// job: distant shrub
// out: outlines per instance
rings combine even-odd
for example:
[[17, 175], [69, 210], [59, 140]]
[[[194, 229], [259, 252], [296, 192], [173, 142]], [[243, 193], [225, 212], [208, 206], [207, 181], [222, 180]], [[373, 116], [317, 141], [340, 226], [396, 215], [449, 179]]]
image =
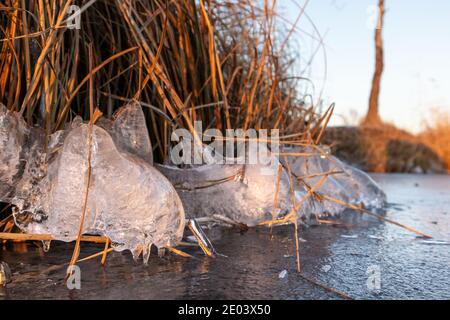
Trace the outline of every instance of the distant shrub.
[[444, 111], [440, 109], [433, 109], [431, 117], [425, 121], [425, 127], [423, 131], [419, 134], [419, 138], [426, 144], [434, 150], [441, 158], [446, 163], [447, 169], [450, 169], [450, 113]]

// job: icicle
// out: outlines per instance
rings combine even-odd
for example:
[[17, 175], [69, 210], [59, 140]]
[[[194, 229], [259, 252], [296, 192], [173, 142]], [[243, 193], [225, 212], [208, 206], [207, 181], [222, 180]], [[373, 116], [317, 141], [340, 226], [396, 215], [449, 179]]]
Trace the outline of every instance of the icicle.
[[145, 245], [144, 247], [143, 254], [143, 261], [144, 265], [148, 265], [148, 263], [151, 253], [152, 244], [150, 243], [149, 245]]
[[47, 253], [48, 252], [49, 252], [51, 244], [51, 241], [47, 240], [43, 240], [45, 241], [42, 241], [43, 247], [43, 251]]
[[158, 255], [160, 258], [164, 257], [166, 253], [166, 249], [164, 248], [158, 248]]
[[7, 263], [5, 262], [0, 262], [0, 286], [6, 286], [10, 281], [11, 283], [11, 271]]

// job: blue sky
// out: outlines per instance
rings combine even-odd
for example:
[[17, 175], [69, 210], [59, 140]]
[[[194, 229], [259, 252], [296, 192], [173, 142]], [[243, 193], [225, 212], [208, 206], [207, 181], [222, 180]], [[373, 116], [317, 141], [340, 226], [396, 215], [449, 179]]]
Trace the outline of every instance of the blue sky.
[[[385, 0], [386, 10], [384, 35], [385, 55], [385, 69], [380, 100], [380, 112], [383, 119], [405, 129], [416, 132], [420, 130], [425, 115], [433, 108], [440, 108], [450, 113], [450, 0]], [[320, 93], [320, 88], [324, 90], [323, 98], [326, 103], [336, 102], [336, 114], [332, 124], [343, 124], [343, 116], [351, 120], [355, 113], [362, 117], [366, 112], [374, 65], [374, 31], [370, 27], [371, 16], [378, 0], [310, 0], [305, 10], [325, 40], [327, 60], [327, 78], [324, 78], [324, 61], [323, 52], [319, 52], [315, 57], [309, 76], [316, 88], [316, 96]], [[299, 71], [304, 66], [305, 62], [318, 45], [317, 41], [304, 33], [298, 32], [293, 40], [299, 43], [299, 51], [304, 57], [299, 62]], [[284, 17], [294, 22], [300, 10], [291, 0], [279, 0], [278, 5]], [[314, 29], [305, 16], [298, 25], [305, 33], [313, 33]], [[303, 6], [306, 0], [294, 0]]]

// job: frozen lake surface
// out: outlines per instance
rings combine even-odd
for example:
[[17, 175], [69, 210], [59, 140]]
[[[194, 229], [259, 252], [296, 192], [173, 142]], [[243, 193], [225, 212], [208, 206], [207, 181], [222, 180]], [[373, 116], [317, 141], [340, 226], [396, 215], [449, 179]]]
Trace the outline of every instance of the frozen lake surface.
[[[151, 257], [148, 267], [133, 261], [130, 253], [109, 253], [106, 268], [101, 268], [99, 258], [81, 263], [81, 290], [69, 291], [64, 284], [65, 264], [70, 260], [73, 246], [61, 243], [53, 243], [50, 252], [45, 253], [35, 244], [9, 244], [0, 247], [0, 259], [10, 265], [13, 275], [13, 282], [6, 288], [0, 288], [0, 299], [189, 299], [339, 299], [339, 296], [305, 280], [296, 273], [295, 250], [292, 227], [274, 228], [272, 237], [267, 229], [254, 229], [244, 233], [234, 230], [213, 229], [209, 234], [219, 253], [228, 256], [210, 259], [203, 256], [198, 250], [188, 249], [197, 259], [186, 259], [171, 255], [164, 258]], [[337, 226], [323, 225], [301, 230], [301, 256], [303, 271], [306, 276], [324, 285], [338, 290], [355, 299], [450, 299], [450, 176], [416, 175], [373, 175], [387, 193], [390, 205], [387, 211], [387, 217], [434, 236], [433, 241], [426, 241], [403, 229], [353, 212], [347, 212], [335, 221], [342, 224]], [[101, 250], [102, 246], [82, 244], [81, 257], [86, 256]]]

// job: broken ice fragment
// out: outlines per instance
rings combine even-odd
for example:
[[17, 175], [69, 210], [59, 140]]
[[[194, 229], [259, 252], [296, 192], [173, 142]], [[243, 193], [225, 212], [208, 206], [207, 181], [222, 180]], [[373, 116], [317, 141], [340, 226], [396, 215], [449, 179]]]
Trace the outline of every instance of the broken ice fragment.
[[321, 271], [325, 272], [326, 273], [330, 271], [332, 267], [329, 265], [324, 265], [323, 267], [322, 265]]
[[279, 275], [279, 279], [282, 279], [286, 278], [287, 274], [288, 276], [288, 271], [286, 270], [284, 270], [280, 272]]
[[342, 238], [349, 239], [357, 239], [358, 237], [358, 235], [341, 235]]
[[450, 243], [449, 241], [439, 240], [434, 240], [430, 239], [432, 240], [424, 240], [420, 241], [421, 244], [430, 245], [450, 245]]

